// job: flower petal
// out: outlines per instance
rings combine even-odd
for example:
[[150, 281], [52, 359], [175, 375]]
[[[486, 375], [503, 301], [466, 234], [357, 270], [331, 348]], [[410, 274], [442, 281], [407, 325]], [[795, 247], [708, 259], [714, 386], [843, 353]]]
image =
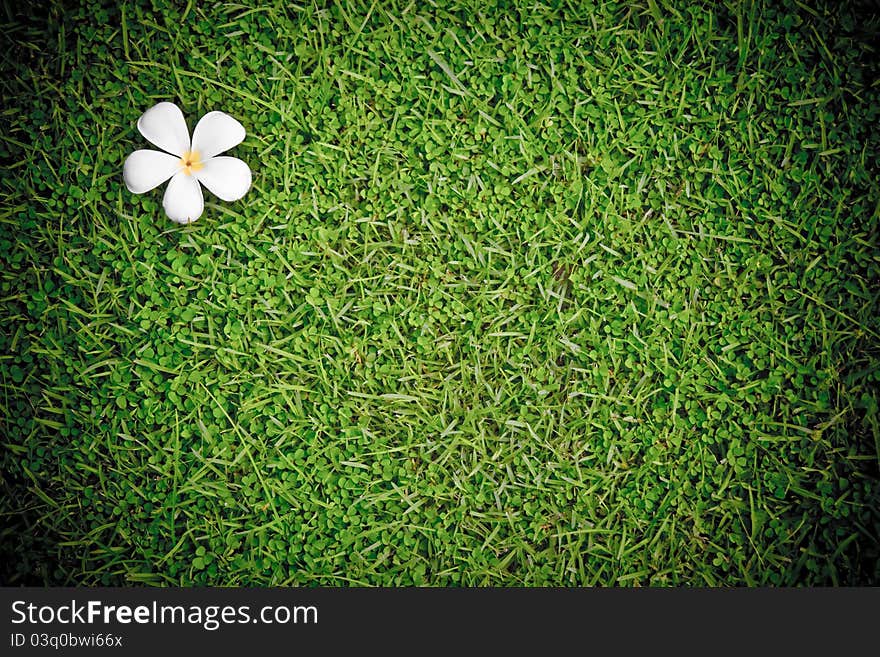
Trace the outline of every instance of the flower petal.
[[250, 187], [252, 179], [251, 171], [246, 163], [237, 158], [224, 156], [212, 158], [204, 162], [201, 170], [196, 174], [200, 182], [219, 198], [225, 201], [234, 201], [243, 197]]
[[163, 200], [163, 206], [168, 217], [176, 222], [185, 224], [194, 221], [203, 213], [204, 201], [201, 187], [197, 179], [184, 171], [175, 174], [167, 186]]
[[153, 189], [173, 176], [181, 167], [180, 159], [166, 153], [150, 150], [137, 150], [127, 157], [124, 163], [123, 172], [124, 181], [129, 191], [138, 194], [144, 193]]
[[139, 119], [137, 125], [138, 129], [145, 138], [155, 145], [172, 154], [182, 157], [190, 148], [190, 142], [189, 135], [185, 120], [181, 111], [177, 106], [169, 102], [161, 102], [145, 112]]
[[245, 130], [241, 123], [232, 117], [220, 111], [212, 111], [203, 116], [196, 126], [193, 133], [192, 150], [197, 152], [202, 162], [241, 143], [245, 137]]

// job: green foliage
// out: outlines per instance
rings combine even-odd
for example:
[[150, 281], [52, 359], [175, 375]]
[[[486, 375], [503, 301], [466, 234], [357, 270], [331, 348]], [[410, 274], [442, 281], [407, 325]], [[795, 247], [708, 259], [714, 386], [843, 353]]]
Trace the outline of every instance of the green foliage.
[[[877, 17], [835, 3], [553, 2], [341, 2], [320, 10], [317, 3], [177, 3], [156, 1], [51, 6], [43, 16], [6, 15], [3, 27], [0, 248], [0, 393], [3, 481], [0, 534], [3, 583], [305, 585], [880, 584], [880, 502], [878, 174], [880, 90], [876, 82]], [[165, 219], [159, 190], [138, 197], [127, 192], [120, 176], [125, 155], [146, 145], [134, 126], [139, 114], [162, 99], [177, 102], [191, 124], [205, 112], [219, 108], [242, 120], [249, 137], [232, 153], [251, 164], [255, 186], [234, 205], [208, 200], [203, 218], [184, 228]]]

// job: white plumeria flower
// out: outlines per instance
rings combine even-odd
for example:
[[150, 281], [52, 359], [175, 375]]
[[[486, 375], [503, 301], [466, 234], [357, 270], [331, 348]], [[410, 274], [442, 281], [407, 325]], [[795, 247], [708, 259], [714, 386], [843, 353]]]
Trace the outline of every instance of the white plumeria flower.
[[124, 162], [124, 180], [129, 191], [139, 194], [149, 191], [170, 179], [163, 198], [163, 207], [169, 218], [183, 224], [193, 222], [203, 213], [204, 201], [200, 183], [225, 202], [239, 200], [248, 190], [253, 179], [248, 164], [237, 158], [217, 155], [241, 143], [245, 136], [245, 129], [236, 119], [222, 112], [212, 111], [203, 116], [195, 127], [191, 141], [183, 113], [174, 103], [161, 102], [145, 112], [137, 122], [138, 131], [150, 142], [167, 152], [140, 150], [133, 152]]

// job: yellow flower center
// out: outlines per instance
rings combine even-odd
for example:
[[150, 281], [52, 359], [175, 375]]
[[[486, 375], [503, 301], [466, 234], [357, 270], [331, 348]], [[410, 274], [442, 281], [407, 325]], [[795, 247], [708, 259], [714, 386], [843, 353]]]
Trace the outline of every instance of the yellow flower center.
[[198, 151], [193, 150], [185, 152], [180, 161], [184, 171], [187, 175], [191, 175], [195, 172], [197, 172], [203, 168], [203, 164], [200, 158]]

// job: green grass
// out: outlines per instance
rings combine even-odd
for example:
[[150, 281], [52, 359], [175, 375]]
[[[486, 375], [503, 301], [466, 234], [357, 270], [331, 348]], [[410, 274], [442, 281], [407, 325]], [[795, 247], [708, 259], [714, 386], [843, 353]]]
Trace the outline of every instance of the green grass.
[[[254, 10], [236, 3], [87, 3], [25, 15], [3, 3], [0, 199], [0, 394], [3, 485], [0, 500], [0, 571], [6, 584], [640, 585], [880, 584], [880, 368], [880, 249], [878, 19], [863, 6], [796, 2], [509, 2], [498, 5], [346, 0], [337, 4], [270, 2]], [[205, 112], [220, 108], [243, 122], [249, 137], [230, 153], [250, 163], [255, 185], [239, 203], [208, 200], [203, 218], [183, 228], [163, 216], [160, 190], [135, 197], [122, 184], [122, 161], [134, 149], [149, 147], [134, 127], [139, 114], [162, 99], [179, 103], [191, 126]]]

